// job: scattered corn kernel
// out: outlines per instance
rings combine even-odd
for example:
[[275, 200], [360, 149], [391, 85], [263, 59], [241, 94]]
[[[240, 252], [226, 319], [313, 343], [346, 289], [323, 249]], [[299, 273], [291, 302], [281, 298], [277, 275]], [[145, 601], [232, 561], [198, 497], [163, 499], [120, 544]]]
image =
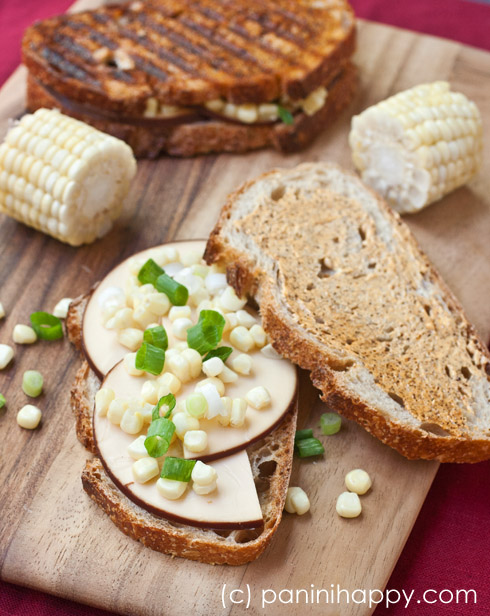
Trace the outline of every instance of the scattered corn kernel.
[[144, 382], [141, 391], [141, 396], [144, 401], [155, 405], [158, 401], [158, 395], [159, 385], [156, 380], [148, 380]]
[[179, 354], [175, 354], [170, 356], [167, 353], [165, 364], [165, 368], [169, 370], [183, 383], [188, 382], [191, 378], [189, 363], [183, 356]]
[[13, 330], [13, 341], [17, 344], [31, 344], [37, 341], [37, 336], [34, 330], [29, 326], [22, 324], [16, 324]]
[[33, 429], [37, 428], [41, 420], [42, 414], [41, 410], [35, 406], [28, 404], [21, 408], [17, 415], [17, 422], [20, 427], [27, 429]]
[[345, 483], [348, 490], [355, 493], [359, 495], [365, 494], [370, 488], [372, 484], [371, 478], [367, 472], [361, 469], [355, 469], [346, 474]]
[[[189, 372], [191, 379], [197, 378], [200, 375], [202, 367], [202, 358], [198, 351], [194, 349], [189, 348], [185, 348], [180, 354], [188, 363], [189, 368]], [[180, 343], [186, 345], [187, 347], [187, 343]]]
[[290, 487], [287, 491], [286, 499], [285, 504], [285, 510], [289, 513], [295, 513], [299, 515], [302, 515], [306, 513], [310, 510], [310, 503], [309, 499], [307, 495], [303, 489], [299, 487]]
[[72, 302], [72, 298], [62, 298], [56, 305], [53, 311], [53, 315], [61, 319], [65, 319], [67, 316], [70, 304]]
[[217, 357], [213, 357], [203, 362], [202, 366], [202, 370], [206, 376], [211, 377], [215, 377], [221, 374], [225, 367], [224, 363], [221, 358]]
[[107, 411], [107, 416], [110, 422], [116, 425], [120, 425], [123, 416], [128, 407], [128, 403], [126, 401], [119, 399], [113, 399], [109, 404]]
[[108, 329], [123, 329], [128, 328], [133, 326], [133, 310], [128, 307], [118, 309], [115, 313], [114, 316], [107, 321], [105, 327]]
[[191, 315], [191, 307], [187, 306], [174, 306], [170, 309], [169, 314], [169, 318], [171, 322], [173, 322], [180, 318], [185, 318], [190, 319]]
[[188, 318], [178, 318], [173, 322], [172, 327], [172, 332], [176, 338], [183, 340], [187, 339], [187, 330], [193, 325], [192, 321]]
[[121, 419], [120, 424], [121, 429], [128, 434], [136, 434], [142, 430], [144, 422], [142, 413], [138, 410], [134, 411], [132, 408], [128, 408], [124, 413]]
[[270, 395], [267, 389], [263, 386], [259, 386], [252, 389], [247, 393], [245, 397], [248, 403], [254, 408], [259, 410], [265, 408], [270, 405], [271, 401]]
[[134, 462], [132, 466], [132, 470], [134, 479], [139, 483], [145, 483], [158, 475], [160, 471], [158, 463], [156, 459], [151, 457], [143, 457]]
[[201, 461], [197, 461], [192, 471], [191, 477], [194, 484], [201, 486], [208, 486], [214, 482], [215, 484], [217, 477], [217, 473], [215, 469], [211, 466], [206, 464]]
[[160, 376], [157, 381], [159, 387], [158, 392], [158, 398], [170, 394], [177, 395], [181, 388], [181, 381], [173, 373], [166, 372]]
[[196, 418], [191, 416], [184, 412], [179, 412], [172, 416], [172, 420], [175, 426], [175, 432], [179, 438], [183, 440], [187, 432], [193, 430], [199, 430], [200, 426], [199, 420]]
[[259, 348], [265, 347], [267, 340], [267, 336], [264, 330], [260, 325], [256, 324], [251, 327], [250, 332], [255, 344]]
[[203, 486], [196, 483], [193, 483], [193, 488], [194, 492], [200, 495], [205, 495], [209, 494], [215, 490], [216, 490], [217, 486], [217, 485], [216, 481], [213, 481], [213, 482], [207, 485]]
[[113, 390], [109, 388], [102, 388], [97, 391], [95, 398], [95, 409], [97, 414], [102, 417], [106, 416], [110, 403], [115, 399], [115, 394]]
[[237, 326], [231, 331], [230, 336], [230, 343], [236, 348], [241, 351], [246, 353], [252, 349], [254, 345], [254, 340], [250, 332], [243, 326]]
[[249, 329], [258, 323], [255, 317], [245, 310], [241, 309], [236, 312], [237, 324], [243, 326]]
[[205, 279], [205, 285], [208, 292], [214, 295], [227, 288], [227, 284], [226, 275], [221, 273], [209, 273]]
[[10, 362], [14, 356], [14, 352], [13, 348], [8, 345], [0, 344], [0, 370], [4, 369]]
[[142, 376], [145, 374], [143, 370], [138, 370], [135, 366], [136, 352], [127, 354], [124, 358], [124, 365], [126, 370], [129, 375], [134, 376], [138, 376], [136, 377]]
[[242, 427], [245, 422], [245, 418], [248, 405], [246, 400], [242, 398], [235, 398], [232, 402], [229, 424], [233, 427]]
[[144, 444], [146, 439], [146, 435], [141, 435], [130, 444], [127, 449], [128, 454], [134, 459], [137, 460], [148, 457], [148, 453]]
[[170, 308], [170, 302], [167, 296], [163, 293], [151, 293], [148, 298], [148, 310], [154, 315], [160, 317], [167, 314]]
[[140, 329], [132, 328], [128, 328], [119, 331], [117, 338], [119, 343], [127, 348], [132, 351], [136, 351], [142, 345], [143, 341], [143, 331]]
[[222, 408], [221, 412], [217, 415], [218, 422], [223, 426], [228, 426], [230, 422], [233, 400], [229, 397], [221, 397], [222, 404]]
[[241, 309], [245, 306], [247, 301], [246, 298], [240, 298], [236, 295], [235, 291], [232, 287], [228, 286], [221, 295], [219, 299], [220, 306], [224, 308], [225, 310], [235, 312]]
[[184, 447], [189, 451], [193, 453], [199, 453], [203, 451], [207, 448], [208, 443], [208, 439], [206, 431], [201, 430], [188, 430], [184, 436]]
[[195, 389], [196, 392], [200, 391], [204, 387], [208, 384], [213, 385], [216, 389], [219, 395], [220, 396], [224, 396], [225, 392], [225, 387], [223, 383], [219, 378], [215, 377], [211, 377], [204, 379], [196, 384]]
[[232, 383], [236, 382], [238, 379], [238, 374], [226, 366], [225, 365], [220, 375], [220, 379], [224, 384]]
[[249, 355], [241, 353], [232, 360], [232, 366], [235, 371], [240, 374], [246, 376], [250, 375], [252, 368], [252, 359]]
[[282, 359], [282, 356], [276, 351], [272, 345], [273, 344], [266, 344], [261, 350], [261, 351], [267, 358], [272, 359]]
[[357, 517], [361, 514], [362, 508], [360, 500], [358, 494], [351, 492], [344, 492], [339, 495], [336, 504], [336, 510], [339, 516], [346, 518], [353, 518]]
[[156, 485], [158, 490], [163, 497], [170, 500], [176, 500], [180, 498], [184, 493], [187, 489], [188, 483], [164, 478], [159, 478]]

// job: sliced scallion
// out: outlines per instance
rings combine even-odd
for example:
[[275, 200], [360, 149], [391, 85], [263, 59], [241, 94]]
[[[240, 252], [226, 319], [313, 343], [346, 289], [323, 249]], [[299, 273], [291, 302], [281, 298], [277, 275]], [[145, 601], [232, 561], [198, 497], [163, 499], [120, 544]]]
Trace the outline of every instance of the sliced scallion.
[[53, 315], [42, 311], [38, 311], [30, 315], [30, 319], [32, 326], [38, 337], [38, 338], [46, 340], [54, 340], [63, 338], [63, 330], [61, 320]]
[[158, 401], [157, 405], [153, 408], [152, 415], [152, 420], [158, 420], [161, 416], [160, 412], [163, 406], [164, 413], [163, 417], [167, 419], [169, 418], [176, 404], [176, 397], [170, 393], [165, 396], [161, 397]]
[[218, 357], [225, 363], [233, 351], [231, 347], [222, 346], [224, 347], [219, 347], [208, 352], [206, 356], [203, 358], [203, 362], [214, 357]]
[[6, 400], [3, 394], [0, 394], [0, 409], [4, 407], [6, 404]]
[[313, 436], [313, 430], [311, 429], [302, 429], [304, 430], [300, 430], [296, 431], [295, 436], [295, 444], [300, 440], [307, 438], [312, 438]]
[[277, 104], [278, 114], [282, 122], [288, 125], [292, 125], [294, 123], [294, 119], [292, 114], [290, 111], [283, 107]]
[[212, 310], [202, 310], [200, 313], [198, 323], [187, 330], [187, 341], [189, 348], [195, 349], [202, 355], [209, 352], [217, 346], [221, 340], [225, 324], [225, 318], [219, 313]]
[[172, 304], [178, 306], [184, 306], [187, 302], [189, 294], [188, 289], [183, 285], [179, 283], [163, 272], [156, 281], [155, 286], [158, 291], [166, 294]]
[[22, 382], [22, 388], [25, 394], [30, 397], [38, 397], [42, 393], [43, 387], [43, 378], [40, 372], [32, 370], [24, 372]]
[[165, 361], [165, 352], [164, 350], [146, 342], [144, 342], [136, 354], [135, 363], [136, 369], [145, 371], [154, 375], [160, 375], [163, 369]]
[[198, 419], [204, 417], [208, 408], [208, 404], [206, 399], [204, 395], [200, 392], [196, 392], [188, 396], [185, 403], [187, 412], [193, 417], [198, 418]]
[[168, 450], [173, 435], [175, 431], [175, 425], [171, 420], [162, 417], [155, 420], [150, 424], [144, 444], [149, 456], [154, 457], [159, 457], [165, 454]]
[[188, 460], [169, 456], [165, 459], [161, 473], [162, 478], [170, 479], [185, 482], [190, 482], [192, 471], [196, 463], [196, 460]]
[[322, 414], [320, 420], [320, 424], [321, 430], [324, 435], [331, 435], [335, 434], [340, 431], [341, 425], [341, 417], [335, 413], [330, 412]]
[[299, 457], [303, 458], [308, 457], [319, 455], [324, 453], [324, 448], [322, 444], [318, 439], [312, 437], [310, 438], [305, 438], [301, 439], [295, 443], [295, 446], [299, 455]]
[[154, 260], [150, 258], [145, 263], [140, 270], [138, 274], [138, 279], [141, 284], [151, 284], [155, 286], [158, 277], [162, 275], [164, 271]]
[[162, 349], [165, 351], [168, 347], [168, 337], [165, 328], [161, 325], [160, 325], [144, 330], [144, 341], [154, 346]]

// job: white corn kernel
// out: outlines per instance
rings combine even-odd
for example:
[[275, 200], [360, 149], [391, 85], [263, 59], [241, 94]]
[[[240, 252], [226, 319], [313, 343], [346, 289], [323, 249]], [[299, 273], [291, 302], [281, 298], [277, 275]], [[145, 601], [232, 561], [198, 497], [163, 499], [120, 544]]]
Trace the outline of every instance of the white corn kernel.
[[0, 319], [4, 318], [6, 313], [5, 314], [5, 310], [3, 305], [0, 301]]
[[37, 428], [41, 420], [42, 414], [41, 410], [37, 407], [29, 404], [20, 409], [17, 415], [17, 422], [20, 427], [31, 430]]
[[160, 471], [158, 463], [156, 459], [151, 457], [143, 457], [134, 462], [132, 466], [132, 470], [134, 479], [139, 483], [145, 483], [150, 480], [159, 475]]
[[221, 399], [223, 408], [220, 413], [217, 417], [219, 423], [223, 426], [229, 426], [231, 414], [233, 402], [232, 398], [228, 397], [222, 397]]
[[21, 324], [17, 324], [14, 328], [13, 333], [13, 341], [18, 344], [31, 344], [37, 341], [37, 336], [34, 330], [29, 326]]
[[0, 344], [0, 370], [4, 369], [10, 362], [14, 356], [14, 352], [13, 348], [8, 345]]
[[355, 469], [346, 474], [345, 483], [348, 490], [355, 493], [359, 495], [365, 494], [370, 488], [372, 484], [371, 478], [367, 472], [361, 469]]
[[186, 340], [187, 336], [187, 330], [193, 325], [192, 321], [188, 318], [178, 318], [173, 322], [172, 327], [172, 332], [177, 339]]
[[186, 250], [181, 252], [180, 259], [181, 263], [186, 267], [192, 266], [201, 263], [202, 257], [202, 251], [194, 249]]
[[151, 293], [148, 298], [148, 310], [154, 315], [160, 317], [165, 315], [168, 313], [170, 306], [170, 302], [168, 298], [165, 294], [161, 293]]
[[285, 504], [285, 510], [289, 513], [295, 513], [299, 515], [302, 515], [308, 512], [310, 508], [310, 502], [307, 495], [303, 489], [299, 487], [290, 487], [287, 491], [286, 499]]
[[203, 495], [207, 495], [216, 490], [217, 486], [217, 485], [216, 481], [213, 481], [213, 482], [207, 485], [203, 486], [196, 483], [193, 483], [193, 489], [196, 494]]
[[215, 469], [211, 466], [206, 464], [201, 461], [197, 461], [192, 471], [191, 478], [194, 483], [201, 486], [207, 486], [211, 484], [216, 481], [217, 477], [217, 473]]
[[189, 319], [191, 316], [191, 307], [187, 306], [171, 306], [169, 313], [169, 319], [173, 322], [180, 318], [185, 318]]
[[206, 432], [202, 430], [189, 430], [185, 433], [183, 442], [185, 448], [189, 451], [193, 453], [199, 453], [203, 451], [207, 448], [208, 442], [208, 438]]
[[242, 104], [237, 107], [237, 112], [236, 116], [239, 121], [250, 124], [256, 122], [258, 117], [258, 112], [257, 105], [251, 103], [248, 104]]
[[128, 407], [128, 402], [121, 399], [113, 399], [109, 404], [107, 411], [107, 416], [110, 422], [115, 425], [119, 425], [122, 419], [122, 418]]
[[126, 370], [129, 375], [134, 376], [142, 376], [145, 374], [144, 371], [137, 369], [135, 366], [136, 353], [128, 353], [124, 358], [124, 365]]
[[248, 403], [254, 408], [260, 410], [269, 406], [271, 402], [271, 398], [269, 393], [267, 389], [261, 385], [257, 387], [253, 388], [247, 393], [245, 397]]
[[210, 296], [207, 290], [203, 287], [202, 287], [189, 294], [189, 304], [194, 307], [198, 307], [203, 301], [209, 300]]
[[146, 435], [141, 435], [130, 444], [127, 448], [128, 453], [133, 459], [137, 460], [148, 457], [149, 455], [144, 444], [146, 439]]
[[171, 500], [176, 500], [180, 498], [184, 493], [187, 489], [188, 483], [164, 478], [159, 478], [156, 484], [159, 492], [164, 498]]
[[255, 345], [259, 348], [265, 347], [267, 340], [267, 336], [264, 330], [260, 325], [256, 324], [257, 325], [253, 325], [249, 331], [254, 341]]
[[244, 425], [246, 413], [248, 405], [246, 400], [242, 398], [235, 398], [232, 402], [232, 406], [230, 416], [230, 420], [229, 424], [233, 427], [241, 427]]
[[239, 350], [246, 353], [252, 349], [254, 345], [254, 341], [249, 331], [243, 326], [238, 326], [233, 329], [230, 334], [229, 338], [231, 344]]
[[187, 432], [193, 430], [199, 430], [200, 426], [200, 423], [198, 419], [191, 416], [184, 412], [179, 412], [172, 416], [172, 420], [175, 426], [175, 431], [178, 437], [183, 440]]
[[151, 404], [156, 404], [158, 401], [158, 392], [159, 386], [156, 380], [148, 380], [144, 382], [141, 391], [141, 396], [144, 401]]
[[238, 374], [226, 366], [225, 365], [220, 375], [220, 379], [224, 384], [232, 383], [236, 382], [238, 379]]
[[191, 379], [195, 379], [200, 375], [202, 367], [202, 358], [198, 351], [194, 349], [189, 348], [185, 348], [180, 354], [188, 363], [190, 376]]
[[225, 323], [224, 333], [225, 333], [230, 330], [232, 330], [239, 325], [237, 315], [237, 313], [233, 312], [229, 312], [224, 315], [226, 324]]
[[165, 368], [169, 370], [183, 383], [185, 383], [191, 380], [189, 363], [183, 356], [179, 354], [171, 355], [169, 358], [167, 353], [165, 364]]
[[238, 298], [235, 291], [232, 287], [228, 286], [221, 295], [219, 299], [220, 306], [229, 311], [235, 312], [243, 308], [246, 304], [247, 300], [242, 298]]
[[206, 376], [211, 377], [215, 377], [221, 374], [221, 373], [225, 367], [224, 362], [218, 357], [213, 357], [203, 362], [202, 366], [202, 370]]
[[144, 422], [141, 412], [128, 408], [124, 413], [121, 419], [120, 423], [120, 427], [125, 433], [130, 434], [136, 434], [142, 430]]
[[133, 328], [126, 328], [118, 332], [117, 338], [119, 343], [130, 350], [135, 351], [139, 349], [143, 342], [143, 331], [139, 329]]
[[154, 406], [155, 405], [147, 402], [144, 402], [140, 408], [140, 412], [143, 418], [144, 423], [150, 424], [152, 421], [152, 415]]
[[228, 286], [225, 274], [217, 273], [209, 273], [205, 279], [205, 285], [207, 290], [213, 295], [217, 294]]
[[158, 398], [172, 393], [174, 396], [177, 395], [180, 390], [182, 385], [181, 382], [174, 374], [166, 372], [159, 377], [157, 381], [159, 387], [158, 392]]
[[106, 323], [105, 327], [108, 329], [123, 329], [128, 328], [133, 326], [133, 310], [128, 307], [117, 310], [113, 317], [109, 319]]
[[346, 518], [353, 518], [357, 517], [361, 514], [362, 508], [360, 500], [358, 494], [351, 492], [343, 492], [338, 496], [336, 504], [336, 510], [339, 516]]
[[242, 375], [246, 375], [246, 376], [250, 375], [252, 368], [252, 359], [249, 355], [241, 353], [232, 360], [232, 366], [234, 370], [238, 373]]
[[97, 414], [102, 417], [106, 416], [110, 404], [115, 398], [115, 394], [113, 390], [109, 388], [102, 388], [98, 390], [95, 396], [95, 409]]
[[276, 351], [272, 345], [273, 344], [268, 344], [262, 348], [261, 351], [267, 358], [272, 359], [282, 359], [282, 356]]
[[147, 308], [142, 304], [134, 308], [132, 317], [135, 322], [143, 329], [147, 329], [150, 324], [155, 320], [155, 315]]
[[62, 298], [56, 305], [53, 311], [53, 315], [61, 319], [65, 319], [68, 313], [69, 307], [72, 301], [72, 298]]
[[223, 383], [219, 378], [215, 377], [211, 377], [204, 379], [196, 384], [195, 389], [196, 392], [200, 391], [204, 387], [209, 384], [213, 385], [216, 389], [219, 395], [220, 396], [224, 396], [225, 391], [225, 387]]
[[236, 314], [238, 325], [245, 326], [248, 330], [252, 327], [257, 324], [257, 320], [247, 311], [242, 309], [237, 311]]

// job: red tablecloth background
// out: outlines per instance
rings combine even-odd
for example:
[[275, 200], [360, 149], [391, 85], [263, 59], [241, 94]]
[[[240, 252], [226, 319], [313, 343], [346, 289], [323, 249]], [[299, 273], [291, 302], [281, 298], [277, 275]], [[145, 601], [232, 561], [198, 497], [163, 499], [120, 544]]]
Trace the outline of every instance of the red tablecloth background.
[[[411, 614], [435, 616], [490, 616], [490, 503], [489, 490], [490, 462], [473, 465], [442, 465], [409, 539], [387, 586], [408, 593], [415, 589], [414, 598], [409, 608], [405, 608], [403, 602], [389, 608], [378, 606], [375, 616]], [[350, 0], [358, 16], [368, 19], [457, 40], [470, 45], [490, 50], [490, 1], [477, 3], [463, 0]], [[34, 20], [63, 12], [71, 5], [71, 0], [0, 0], [0, 85], [20, 62], [19, 46], [23, 29]], [[0, 582], [0, 616], [108, 616], [107, 612], [98, 610], [33, 591]], [[416, 599], [427, 589], [443, 590], [474, 589], [477, 593], [477, 604], [416, 604]]]

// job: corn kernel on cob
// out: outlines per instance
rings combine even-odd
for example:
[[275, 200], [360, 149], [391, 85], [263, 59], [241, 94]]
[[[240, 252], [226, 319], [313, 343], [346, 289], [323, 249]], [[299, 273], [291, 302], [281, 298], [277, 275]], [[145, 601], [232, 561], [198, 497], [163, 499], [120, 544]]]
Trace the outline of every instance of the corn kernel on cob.
[[120, 140], [105, 134], [81, 122], [63, 115], [56, 110], [40, 109], [33, 114], [26, 115], [8, 133], [4, 142], [0, 147], [0, 211], [63, 242], [76, 246], [93, 241], [107, 233], [121, 212], [123, 200], [128, 191], [130, 182], [136, 171], [136, 163], [130, 147]]
[[417, 211], [467, 182], [479, 169], [482, 159], [482, 123], [478, 108], [461, 93], [452, 92], [447, 82], [436, 82], [418, 86], [400, 93], [369, 108], [353, 119], [349, 140], [355, 165], [365, 181], [386, 198], [389, 204], [401, 214]]

